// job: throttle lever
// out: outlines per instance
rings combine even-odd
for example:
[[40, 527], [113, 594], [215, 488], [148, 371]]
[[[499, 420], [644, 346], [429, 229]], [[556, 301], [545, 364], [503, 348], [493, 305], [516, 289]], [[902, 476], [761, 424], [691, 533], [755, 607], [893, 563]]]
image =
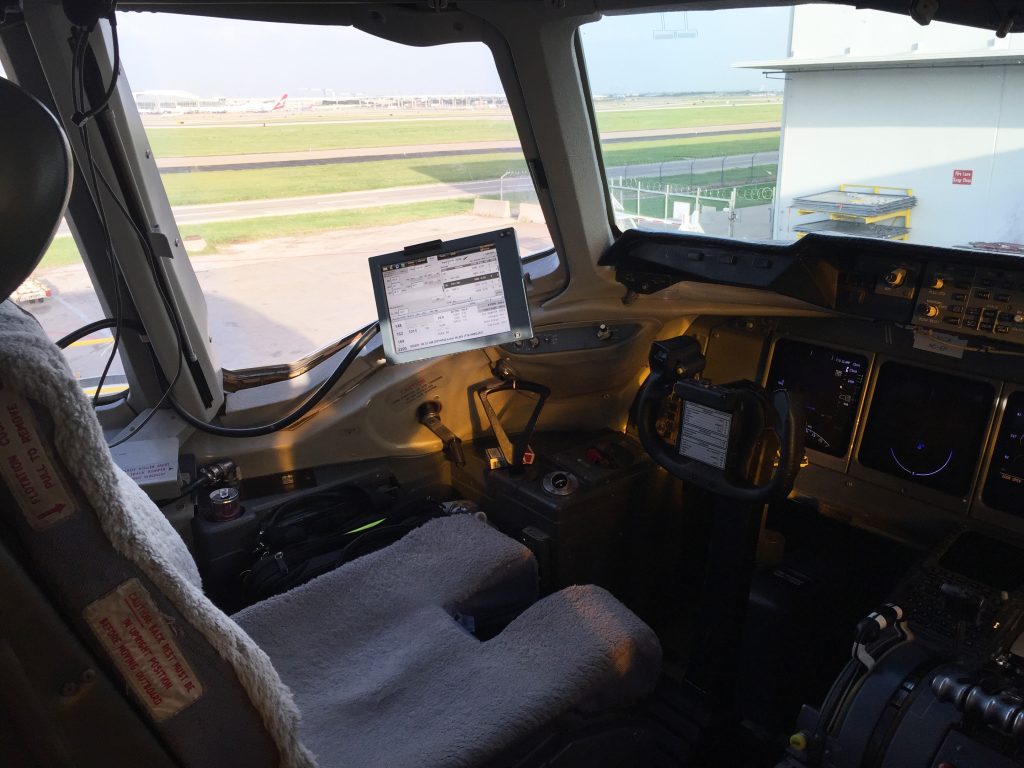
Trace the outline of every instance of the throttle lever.
[[441, 440], [446, 457], [459, 467], [465, 466], [465, 458], [461, 439], [445, 426], [439, 415], [442, 407], [439, 401], [426, 401], [417, 408], [417, 417], [420, 423], [425, 426], [436, 436]]

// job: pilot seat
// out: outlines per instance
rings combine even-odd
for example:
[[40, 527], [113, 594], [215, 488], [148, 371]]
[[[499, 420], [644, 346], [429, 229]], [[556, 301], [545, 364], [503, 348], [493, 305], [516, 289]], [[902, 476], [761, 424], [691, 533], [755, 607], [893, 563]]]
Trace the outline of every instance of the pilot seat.
[[[537, 566], [529, 550], [471, 514], [434, 519], [385, 549], [366, 555], [308, 583], [228, 617], [205, 596], [197, 569], [183, 541], [158, 508], [113, 462], [94, 410], [59, 352], [33, 317], [10, 301], [0, 303], [0, 658], [0, 720], [13, 725], [0, 736], [0, 764], [291, 767], [482, 765], [569, 711], [595, 712], [631, 704], [652, 690], [660, 674], [661, 649], [654, 633], [608, 593], [595, 586], [573, 586], [537, 601]], [[0, 264], [0, 297], [7, 297], [38, 263], [63, 214], [71, 183], [71, 156], [64, 133], [49, 109], [18, 86], [0, 78]], [[484, 606], [533, 603], [496, 636], [483, 642], [467, 631], [465, 618]]]

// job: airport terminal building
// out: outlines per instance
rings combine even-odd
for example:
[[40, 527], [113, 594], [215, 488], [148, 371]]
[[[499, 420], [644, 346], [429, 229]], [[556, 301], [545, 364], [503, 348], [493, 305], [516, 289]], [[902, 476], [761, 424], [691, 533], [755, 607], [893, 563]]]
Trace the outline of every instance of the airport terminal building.
[[[767, 77], [785, 78], [781, 147], [774, 214], [773, 238], [787, 240], [804, 232], [871, 223], [900, 239], [946, 246], [966, 245], [965, 240], [1024, 244], [1024, 182], [1017, 172], [1024, 162], [1024, 46], [1016, 35], [999, 40], [991, 31], [960, 28], [938, 23], [923, 27], [904, 17], [842, 6], [807, 6], [793, 9], [789, 55], [786, 59], [745, 63], [740, 66], [764, 70]], [[810, 212], [799, 199], [842, 188], [868, 191], [886, 186], [910, 200], [902, 214], [881, 219]], [[878, 35], [878, 20], [866, 16], [884, 16], [886, 34]], [[849, 219], [849, 223], [837, 224], [829, 219]]]

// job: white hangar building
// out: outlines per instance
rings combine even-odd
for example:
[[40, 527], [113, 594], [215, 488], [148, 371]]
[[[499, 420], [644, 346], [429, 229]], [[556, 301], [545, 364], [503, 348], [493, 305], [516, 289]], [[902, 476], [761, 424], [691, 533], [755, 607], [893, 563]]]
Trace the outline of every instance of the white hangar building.
[[[895, 187], [917, 200], [907, 220], [892, 218], [872, 224], [877, 235], [951, 247], [978, 241], [1024, 244], [1024, 41], [1019, 33], [999, 40], [992, 31], [966, 29], [938, 23], [923, 27], [904, 17], [849, 7], [804, 5], [793, 8], [789, 56], [781, 60], [740, 63], [741, 67], [765, 70], [767, 77], [785, 78], [781, 150], [774, 211], [773, 238], [790, 240], [802, 231], [848, 227], [867, 224], [869, 219], [824, 213], [808, 214], [796, 198], [854, 185]], [[895, 234], [879, 235], [876, 231], [891, 224]]]

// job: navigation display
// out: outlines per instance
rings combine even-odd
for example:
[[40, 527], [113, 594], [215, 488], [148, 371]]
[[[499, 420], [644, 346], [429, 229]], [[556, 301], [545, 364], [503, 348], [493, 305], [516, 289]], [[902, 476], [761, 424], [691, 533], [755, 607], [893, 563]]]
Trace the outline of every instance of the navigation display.
[[867, 356], [790, 339], [779, 339], [775, 346], [766, 385], [768, 389], [784, 389], [801, 394], [805, 400], [806, 423], [806, 447], [837, 457], [846, 456], [860, 403], [868, 364]]
[[994, 387], [989, 383], [893, 362], [882, 365], [876, 385], [858, 458], [862, 465], [953, 495], [965, 495], [969, 490], [994, 399]]
[[405, 362], [531, 337], [520, 264], [513, 231], [503, 230], [496, 233], [410, 249], [397, 254], [372, 258], [370, 262], [386, 355], [393, 362]]
[[1024, 515], [1024, 392], [1019, 391], [1013, 393], [1008, 397], [982, 496], [983, 502], [992, 509], [1016, 515]]

